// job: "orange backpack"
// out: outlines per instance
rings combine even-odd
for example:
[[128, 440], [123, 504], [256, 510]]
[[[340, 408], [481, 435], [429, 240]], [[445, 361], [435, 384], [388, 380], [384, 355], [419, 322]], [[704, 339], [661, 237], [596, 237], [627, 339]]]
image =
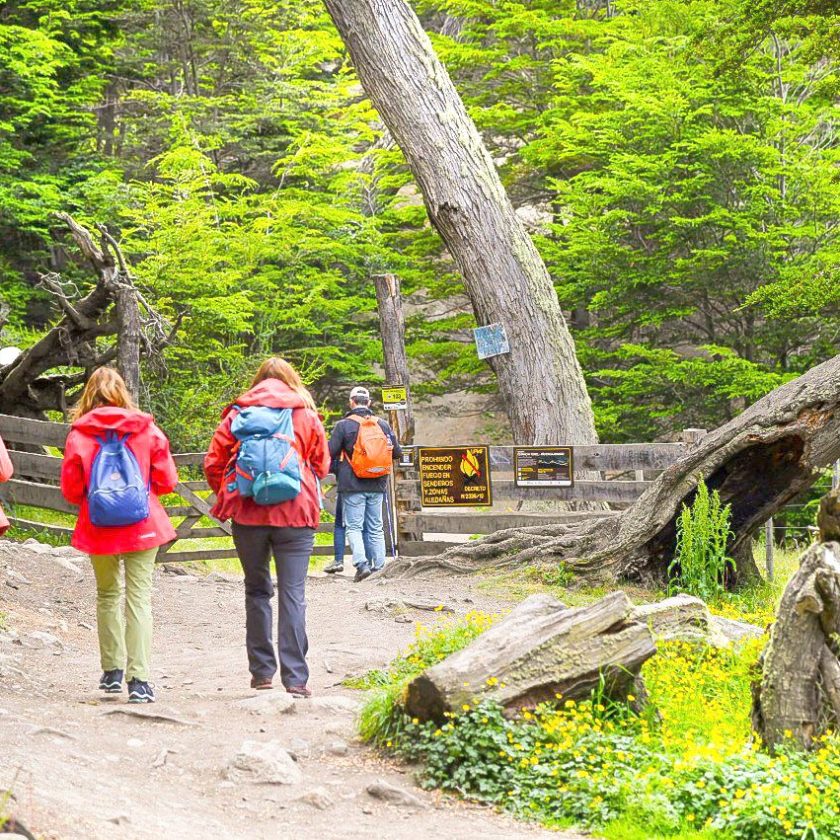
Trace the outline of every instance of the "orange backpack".
[[358, 423], [359, 428], [352, 454], [349, 460], [351, 468], [356, 476], [363, 479], [378, 478], [388, 475], [392, 471], [393, 448], [392, 442], [382, 429], [375, 417], [371, 416], [362, 417], [357, 415], [352, 415], [348, 418]]

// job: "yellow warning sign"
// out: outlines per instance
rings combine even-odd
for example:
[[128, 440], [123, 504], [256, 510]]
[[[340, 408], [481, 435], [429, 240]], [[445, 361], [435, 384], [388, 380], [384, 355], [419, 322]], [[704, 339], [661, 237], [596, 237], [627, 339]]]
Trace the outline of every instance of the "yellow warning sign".
[[384, 410], [391, 411], [404, 411], [408, 409], [407, 400], [407, 387], [403, 386], [387, 386], [382, 389], [382, 401]]

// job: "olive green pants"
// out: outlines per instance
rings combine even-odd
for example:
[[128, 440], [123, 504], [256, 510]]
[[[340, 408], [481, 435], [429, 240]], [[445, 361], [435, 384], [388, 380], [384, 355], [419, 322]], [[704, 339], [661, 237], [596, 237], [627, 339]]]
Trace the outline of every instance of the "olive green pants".
[[[102, 671], [124, 670], [126, 678], [149, 681], [150, 676], [153, 623], [151, 605], [151, 595], [157, 549], [113, 555], [90, 555], [97, 585], [97, 623]], [[123, 617], [120, 570], [122, 564], [125, 570], [125, 621]]]

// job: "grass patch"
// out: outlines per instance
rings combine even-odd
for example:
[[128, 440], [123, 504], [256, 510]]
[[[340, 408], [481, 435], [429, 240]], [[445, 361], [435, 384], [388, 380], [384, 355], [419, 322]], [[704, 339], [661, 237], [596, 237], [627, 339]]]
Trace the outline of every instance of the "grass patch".
[[466, 646], [491, 624], [496, 618], [474, 610], [461, 620], [449, 619], [432, 629], [418, 625], [414, 642], [386, 669], [372, 670], [359, 677], [352, 677], [344, 681], [348, 687], [370, 691], [368, 699], [361, 713], [359, 726], [363, 739], [381, 746], [390, 747], [402, 731], [405, 720], [397, 711], [406, 685], [427, 668]]

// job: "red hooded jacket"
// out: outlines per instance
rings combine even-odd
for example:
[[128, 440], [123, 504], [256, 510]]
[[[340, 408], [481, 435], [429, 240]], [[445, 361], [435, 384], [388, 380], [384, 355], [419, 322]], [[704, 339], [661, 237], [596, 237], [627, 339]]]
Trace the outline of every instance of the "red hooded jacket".
[[[72, 541], [73, 546], [89, 554], [99, 555], [135, 552], [158, 547], [175, 539], [175, 531], [158, 498], [172, 491], [179, 481], [166, 436], [154, 423], [152, 416], [138, 411], [110, 406], [92, 410], [75, 421], [67, 437], [61, 475], [61, 490], [68, 502], [81, 506]], [[96, 527], [89, 520], [86, 494], [92, 464], [99, 447], [95, 438], [108, 431], [130, 435], [127, 444], [136, 457], [142, 473], [150, 477], [150, 516], [137, 524], [123, 526]]]
[[267, 525], [279, 527], [301, 527], [318, 528], [321, 506], [320, 488], [316, 478], [322, 479], [329, 473], [330, 461], [325, 432], [321, 420], [315, 411], [306, 407], [304, 401], [294, 390], [278, 379], [266, 379], [240, 397], [235, 404], [240, 407], [257, 406], [272, 408], [293, 408], [292, 418], [297, 449], [303, 463], [301, 493], [294, 499], [274, 505], [257, 505], [252, 499], [240, 497], [237, 493], [229, 494], [223, 478], [226, 470], [234, 457], [238, 442], [229, 429], [237, 413], [235, 406], [229, 406], [223, 413], [221, 422], [215, 432], [204, 462], [204, 470], [208, 483], [218, 497], [212, 513], [220, 520], [231, 518], [237, 523], [247, 525]]
[[[13, 465], [8, 454], [2, 438], [0, 438], [0, 482], [8, 481], [12, 477], [14, 470]], [[8, 529], [10, 524], [0, 506], [0, 535], [3, 535]]]

